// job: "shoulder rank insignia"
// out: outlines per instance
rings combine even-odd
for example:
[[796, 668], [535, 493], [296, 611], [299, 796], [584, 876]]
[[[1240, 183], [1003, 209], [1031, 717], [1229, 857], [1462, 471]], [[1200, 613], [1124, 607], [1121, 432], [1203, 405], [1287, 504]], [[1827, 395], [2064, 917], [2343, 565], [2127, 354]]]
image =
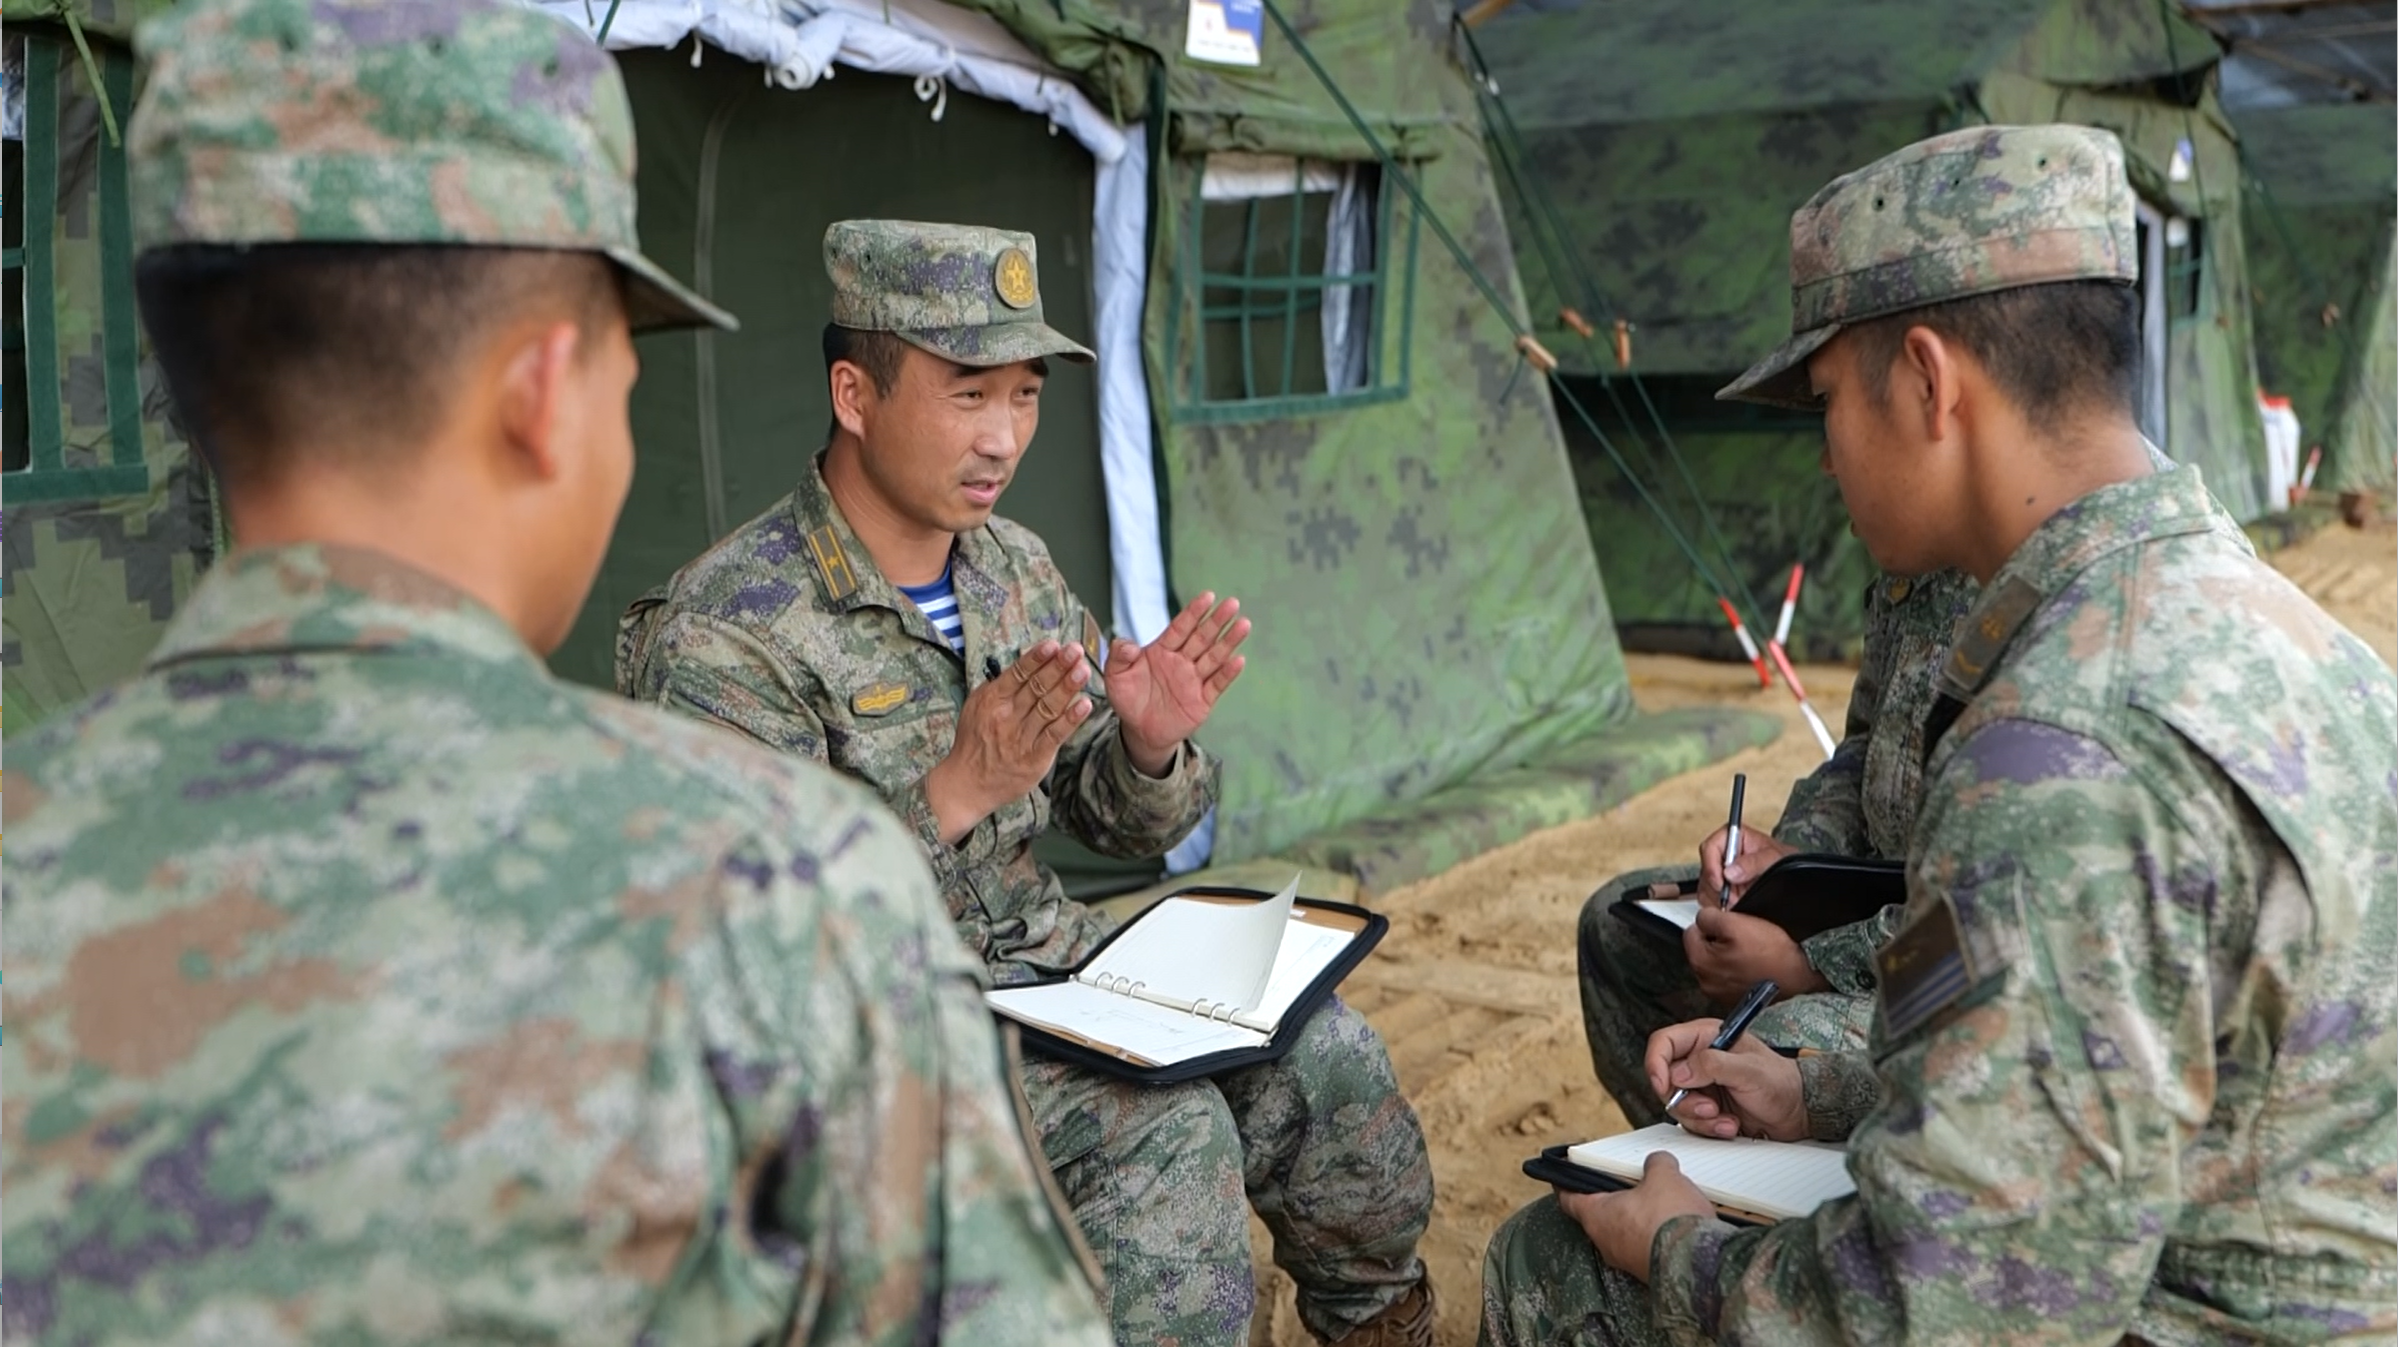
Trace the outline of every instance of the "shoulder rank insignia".
[[1087, 654], [1095, 668], [1103, 664], [1106, 653], [1106, 638], [1093, 616], [1085, 612], [1081, 640]]
[[855, 713], [866, 716], [882, 716], [908, 702], [911, 688], [903, 683], [877, 683], [853, 696], [852, 707]]
[[1961, 998], [1975, 981], [1960, 933], [1954, 907], [1944, 896], [1891, 939], [1875, 956], [1878, 990], [1885, 1042], [1898, 1040]]
[[858, 590], [858, 583], [833, 526], [827, 523], [808, 534], [807, 541], [812, 559], [826, 588], [828, 598], [837, 602], [848, 598]]

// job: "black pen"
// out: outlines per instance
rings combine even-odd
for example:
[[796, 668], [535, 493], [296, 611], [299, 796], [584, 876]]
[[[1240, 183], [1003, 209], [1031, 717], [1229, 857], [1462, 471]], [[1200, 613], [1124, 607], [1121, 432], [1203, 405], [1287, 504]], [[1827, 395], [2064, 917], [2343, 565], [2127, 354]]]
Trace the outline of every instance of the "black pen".
[[[1733, 781], [1727, 839], [1724, 850], [1723, 865], [1727, 872], [1739, 855], [1745, 788], [1745, 774], [1736, 773]], [[1719, 885], [1717, 893], [1719, 908], [1730, 907], [1728, 874]]]
[[[1769, 979], [1756, 984], [1724, 1022], [1709, 1048], [1714, 1051], [1729, 1051], [1760, 1012], [1774, 1000], [1779, 990], [1777, 983]], [[1669, 1114], [1691, 1091], [1685, 1087], [1674, 1091], [1664, 1107]]]

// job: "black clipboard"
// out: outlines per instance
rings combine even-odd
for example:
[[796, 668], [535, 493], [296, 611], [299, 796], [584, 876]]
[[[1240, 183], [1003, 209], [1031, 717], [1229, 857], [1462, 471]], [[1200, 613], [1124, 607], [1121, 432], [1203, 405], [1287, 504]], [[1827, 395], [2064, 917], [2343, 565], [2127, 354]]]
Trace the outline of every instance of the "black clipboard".
[[[1019, 1029], [1025, 1050], [1135, 1083], [1155, 1085], [1176, 1084], [1277, 1060], [1290, 1051], [1300, 1033], [1338, 986], [1376, 947], [1390, 926], [1386, 917], [1355, 905], [1299, 897], [1294, 899], [1294, 910], [1301, 918], [1354, 931], [1348, 947], [1320, 972], [1286, 1012], [1274, 1034], [1260, 1047], [1212, 1053], [1164, 1066], [1153, 1066], [1098, 1044], [1007, 1017]], [[1177, 891], [1165, 896], [1270, 901], [1275, 895], [1253, 889], [1204, 885]], [[1101, 955], [1112, 941], [1139, 921], [1137, 916], [1110, 933], [1074, 969], [1061, 976], [1013, 986], [1039, 986], [1069, 980]]]
[[[1593, 1193], [1631, 1190], [1636, 1184], [1576, 1163], [1567, 1157], [1568, 1146], [1562, 1144], [1547, 1147], [1521, 1164], [1522, 1171], [1529, 1177], [1570, 1193]], [[1715, 1208], [1720, 1218], [1735, 1226], [1756, 1227], [1774, 1224], [1772, 1218], [1719, 1205]]]
[[[1774, 922], [1798, 941], [1869, 918], [1887, 906], [1904, 904], [1906, 896], [1904, 861], [1870, 860], [1824, 853], [1803, 853], [1784, 857], [1753, 882], [1730, 910]], [[1672, 922], [1638, 905], [1645, 892], [1618, 899], [1608, 910], [1647, 938], [1681, 952], [1684, 931]], [[1710, 901], [1693, 893], [1700, 903]]]

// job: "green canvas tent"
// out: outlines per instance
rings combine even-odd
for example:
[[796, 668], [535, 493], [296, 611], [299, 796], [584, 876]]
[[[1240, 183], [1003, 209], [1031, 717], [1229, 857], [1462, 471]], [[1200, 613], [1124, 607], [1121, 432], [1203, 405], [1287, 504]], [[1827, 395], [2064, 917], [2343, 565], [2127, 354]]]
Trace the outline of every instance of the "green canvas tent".
[[2290, 398], [2302, 432], [2302, 448], [2323, 450], [2317, 490], [2389, 493], [2393, 486], [2393, 456], [2398, 454], [2398, 289], [2393, 289], [2394, 219], [2398, 219], [2398, 121], [2387, 103], [2342, 103], [2259, 108], [2233, 114], [2250, 176], [2244, 210], [2260, 382], [2265, 391]]
[[76, 27], [94, 30], [80, 39], [55, 7], [38, 4], [10, 16], [5, 35], [9, 103], [5, 195], [5, 437], [0, 572], [0, 661], [12, 723], [21, 728], [123, 676], [138, 663], [216, 550], [209, 480], [173, 421], [134, 312], [122, 119], [130, 112], [134, 70], [129, 51], [109, 35], [120, 14], [79, 12]]
[[[1280, 28], [1264, 24], [1255, 66], [1205, 64], [1183, 53], [1213, 2], [818, 0], [772, 7], [546, 1], [563, 22], [609, 22], [634, 95], [646, 249], [745, 319], [740, 334], [646, 338], [635, 412], [640, 474], [589, 608], [554, 664], [569, 677], [606, 684], [610, 625], [625, 602], [785, 491], [823, 439], [820, 237], [829, 220], [865, 214], [972, 220], [1034, 233], [1052, 320], [1099, 346], [1100, 370], [1053, 379], [1041, 436], [1002, 509], [1043, 532], [1084, 598], [1136, 636], [1198, 588], [1239, 594], [1258, 623], [1249, 671], [1206, 735], [1228, 766], [1211, 845], [1218, 863], [1280, 855], [1387, 887], [1542, 826], [1604, 808], [1664, 777], [1773, 736], [1772, 718], [1736, 710], [1637, 715], [1549, 397], [1471, 278], [1432, 242], [1397, 174], [1421, 189], [1520, 325], [1523, 300], [1470, 86], [1453, 56], [1445, 4], [1325, 0], [1291, 6], [1299, 36], [1396, 159], [1387, 171]], [[22, 642], [10, 603], [10, 698], [61, 650]], [[1151, 878], [1063, 857], [1092, 892]], [[126, 673], [148, 629], [91, 669], [84, 685]], [[38, 338], [49, 314], [28, 306], [25, 328]]]
[[[1522, 0], [1476, 32], [1510, 122], [1493, 128], [1496, 149], [1518, 153], [1531, 185], [1508, 200], [1520, 239], [1543, 226], [1571, 241], [1580, 266], [1526, 264], [1526, 285], [1554, 348], [1595, 386], [1629, 384], [1603, 343], [1586, 343], [1552, 316], [1570, 304], [1600, 325], [1627, 319], [1638, 389], [1617, 392], [1630, 412], [1604, 427], [1672, 487], [1668, 446], [1679, 452], [1743, 582], [1771, 594], [1794, 561], [1809, 567], [1796, 644], [1819, 655], [1856, 641], [1871, 568], [1820, 465], [1817, 418], [1714, 403], [1711, 393], [1789, 332], [1787, 216], [1824, 181], [1929, 134], [1968, 124], [2067, 121], [2106, 127], [2122, 137], [2141, 200], [2150, 342], [2165, 355], [2152, 369], [2146, 420], [2174, 457], [2200, 465], [2217, 496], [2243, 519], [2264, 512], [2264, 441], [2255, 393], [2239, 159], [2211, 80], [2220, 49], [2211, 36], [2156, 0], [1777, 0]], [[1630, 645], [1732, 651], [1711, 593], [1674, 573], [1628, 585], [1663, 548], [1658, 528], [1578, 431], [1571, 445], [1594, 537]], [[1695, 534], [1699, 507], [1667, 490]]]

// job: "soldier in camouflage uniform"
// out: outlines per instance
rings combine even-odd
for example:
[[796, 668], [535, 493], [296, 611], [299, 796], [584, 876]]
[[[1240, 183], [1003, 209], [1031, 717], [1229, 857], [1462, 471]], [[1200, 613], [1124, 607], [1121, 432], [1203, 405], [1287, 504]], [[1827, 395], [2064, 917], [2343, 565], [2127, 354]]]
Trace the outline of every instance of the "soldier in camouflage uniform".
[[2361, 643], [2221, 531], [2195, 469], [2158, 472], [2145, 460], [2133, 409], [2139, 355], [2133, 203], [2114, 136], [2084, 127], [1978, 128], [1921, 142], [1822, 189], [1792, 220], [1795, 337], [1725, 395], [1826, 410], [1828, 459], [1866, 545], [1893, 570], [1959, 566], [1984, 584], [1938, 680], [1901, 928], [1878, 955], [1872, 1051], [1789, 1060], [1754, 1042], [1710, 1052], [1713, 1020], [1669, 1028], [1649, 1048], [1651, 1088], [1695, 1087], [1684, 1124], [1707, 1134], [1846, 1141], [1858, 1191], [1803, 1218], [1743, 1231], [1726, 1224], [1664, 1156], [1630, 1192], [1540, 1201], [1503, 1226], [1486, 1257], [1483, 1338], [1492, 1343], [2386, 1342], [2398, 1328], [2398, 1238], [2388, 1214], [2398, 1175], [2398, 818], [2398, 679]]
[[[962, 934], [1004, 985], [1076, 968], [1106, 930], [1032, 854], [1032, 842], [1054, 824], [1110, 856], [1157, 856], [1189, 832], [1215, 798], [1216, 764], [1191, 737], [1241, 666], [1238, 606], [1203, 593], [1151, 646], [1106, 642], [1035, 536], [991, 511], [1033, 434], [1047, 359], [1092, 357], [1043, 321], [1031, 236], [987, 228], [856, 220], [829, 229], [824, 251], [835, 294], [826, 345], [835, 421], [828, 449], [800, 467], [797, 489], [633, 605], [619, 632], [618, 684], [627, 695], [689, 712], [867, 781], [912, 827]], [[1143, 1087], [1037, 1057], [1022, 1072], [1045, 1152], [1104, 1268], [1120, 1342], [1245, 1343], [1254, 1299], [1243, 1191], [1275, 1236], [1275, 1259], [1294, 1276], [1306, 1325], [1328, 1341], [1428, 1343], [1432, 1309], [1416, 1242], [1428, 1221], [1432, 1187], [1423, 1139], [1378, 1038], [1360, 1016], [1336, 1000], [1315, 1016], [1284, 1060], [1177, 1087]]]
[[[1721, 858], [1725, 832], [1721, 828], [1701, 845], [1702, 865], [1637, 870], [1608, 883], [1587, 902], [1579, 919], [1578, 976], [1586, 1035], [1598, 1077], [1633, 1126], [1648, 1126], [1666, 1117], [1642, 1064], [1654, 1032], [1729, 1004], [1758, 979], [1775, 977], [1785, 997], [1758, 1017], [1752, 1031], [1766, 1044], [1822, 1050], [1863, 1047], [1872, 1013], [1872, 957], [1899, 909], [1795, 943], [1769, 923], [1701, 907], [1705, 928], [1691, 928], [1681, 954], [1666, 951], [1609, 912], [1616, 901], [1656, 883], [1698, 878], [1705, 893], [1724, 881]], [[1850, 698], [1843, 738], [1831, 760], [1795, 783], [1771, 835], [1747, 828], [1730, 878], [1736, 891], [1785, 849], [1875, 858], [1901, 856], [1920, 800], [1922, 727], [1956, 623], [1977, 594], [1971, 577], [1947, 569], [1922, 579], [1884, 576], [1869, 594], [1863, 659]], [[1746, 947], [1736, 953], [1705, 935], [1724, 932]]]
[[629, 325], [730, 324], [637, 253], [630, 110], [614, 64], [581, 32], [497, 0], [202, 0], [151, 22], [139, 39], [155, 66], [130, 128], [143, 309], [176, 396], [225, 481], [240, 549], [206, 580], [138, 677], [11, 743], [5, 1082], [6, 1334], [10, 1342], [415, 1343], [1107, 1342], [1092, 1283], [1026, 1145], [979, 985], [911, 841], [865, 791], [701, 725], [557, 683], [541, 665], [579, 609], [631, 475]]

